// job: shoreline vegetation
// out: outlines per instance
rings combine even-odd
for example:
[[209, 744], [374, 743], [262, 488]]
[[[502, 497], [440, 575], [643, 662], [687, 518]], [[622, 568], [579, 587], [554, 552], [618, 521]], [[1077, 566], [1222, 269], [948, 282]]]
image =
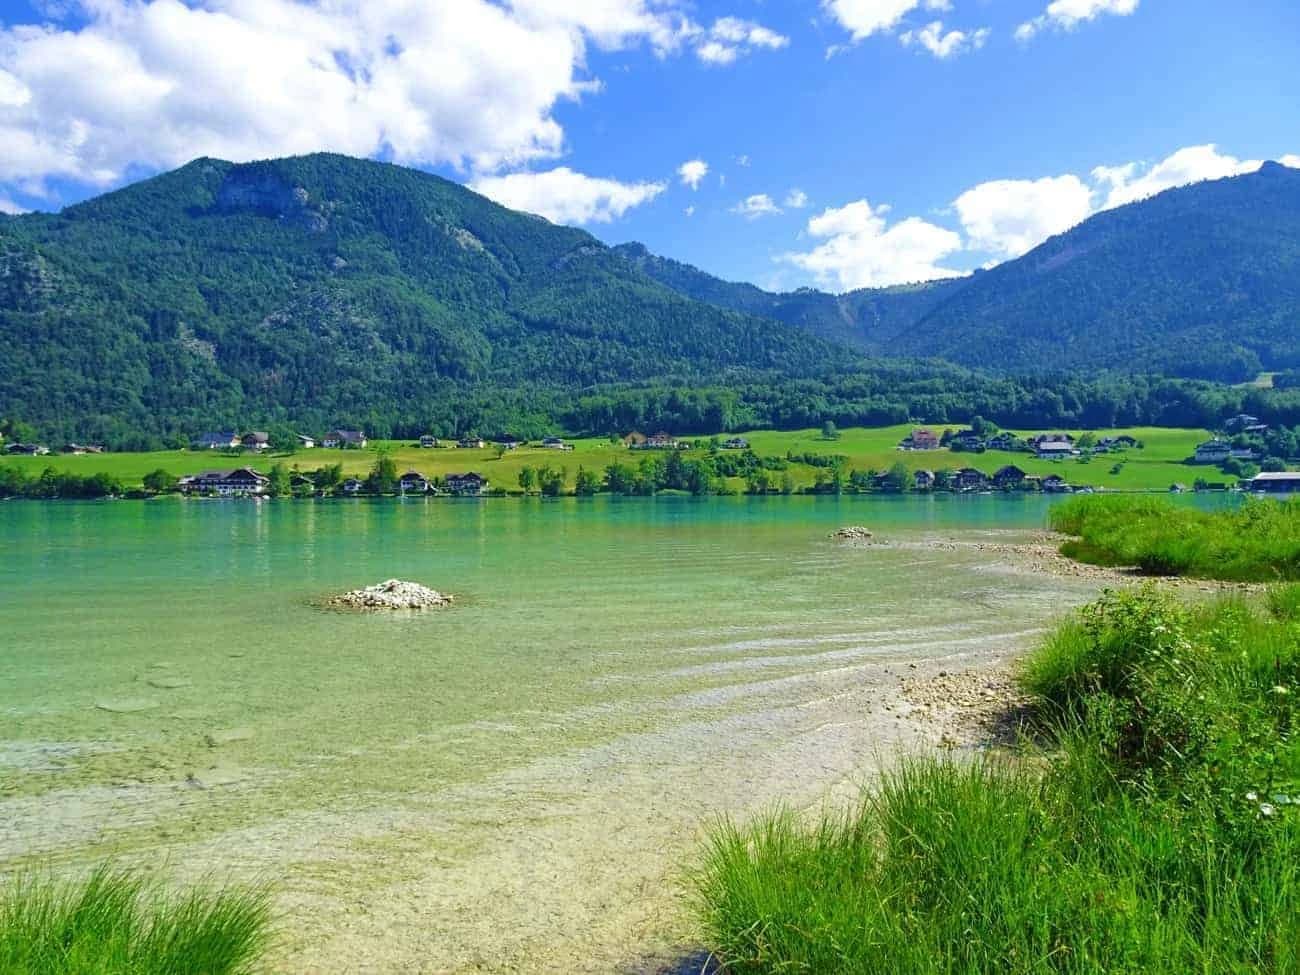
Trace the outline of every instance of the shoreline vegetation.
[[186, 971], [208, 975], [252, 975], [272, 943], [270, 900], [268, 889], [201, 886], [184, 893], [167, 893], [161, 884], [138, 872], [102, 864], [81, 880], [57, 881], [31, 874], [8, 880], [0, 895], [0, 970], [9, 975], [175, 975]]
[[[487, 481], [482, 496], [523, 495], [775, 494], [960, 493], [1093, 490], [1109, 492], [1163, 492], [1182, 487], [1228, 488], [1239, 474], [1191, 461], [1197, 444], [1208, 435], [1204, 429], [1143, 428], [1071, 433], [1082, 449], [1073, 456], [1053, 460], [1036, 454], [1025, 435], [1006, 432], [1015, 449], [962, 450], [960, 437], [936, 449], [901, 449], [917, 428], [906, 423], [892, 427], [750, 432], [740, 436], [673, 440], [676, 449], [631, 450], [621, 438], [561, 440], [563, 450], [534, 445], [424, 448], [407, 441], [371, 441], [362, 449], [282, 447], [263, 450], [176, 450], [147, 453], [99, 453], [28, 456], [10, 454], [0, 460], [0, 498], [155, 497], [193, 488], [184, 479], [214, 469], [252, 469], [261, 479], [258, 496], [319, 497], [340, 494], [401, 494], [400, 478], [412, 472], [437, 494], [450, 476], [471, 470]], [[1118, 439], [1133, 444], [1106, 448], [1102, 441]]]
[[1210, 512], [1172, 505], [1166, 498], [1073, 497], [1050, 512], [1051, 528], [1069, 537], [1061, 546], [1062, 554], [1079, 562], [1105, 567], [1126, 566], [1151, 576], [1175, 576], [1236, 582], [1272, 582], [1300, 580], [1300, 500], [1249, 499], [1240, 507]]
[[855, 809], [809, 821], [784, 808], [744, 825], [724, 820], [713, 827], [694, 877], [696, 913], [709, 949], [736, 975], [786, 972], [1225, 971], [1292, 972], [1300, 965], [1300, 946], [1291, 935], [1300, 904], [1300, 753], [1294, 733], [1295, 693], [1300, 675], [1300, 587], [1283, 587], [1260, 601], [1228, 597], [1190, 606], [1149, 582], [1139, 590], [1111, 591], [1060, 625], [1017, 669], [1015, 686], [1027, 702], [1018, 745], [961, 758], [951, 755], [903, 759]]

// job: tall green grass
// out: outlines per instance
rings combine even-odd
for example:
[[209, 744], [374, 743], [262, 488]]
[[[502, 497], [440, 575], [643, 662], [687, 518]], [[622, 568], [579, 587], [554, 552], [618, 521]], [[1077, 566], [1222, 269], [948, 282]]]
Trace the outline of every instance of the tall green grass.
[[0, 893], [0, 972], [4, 975], [243, 975], [254, 971], [269, 942], [269, 900], [266, 890], [199, 890], [171, 896], [150, 881], [125, 870], [102, 866], [82, 881], [60, 883], [33, 876], [19, 877]]
[[1238, 581], [1275, 581], [1300, 579], [1300, 500], [1247, 499], [1237, 508], [1209, 513], [1174, 505], [1165, 498], [1094, 496], [1076, 496], [1052, 511], [1051, 524], [1054, 530], [1076, 537], [1062, 545], [1062, 553], [1077, 560], [1102, 565], [1132, 566], [1150, 575], [1178, 575]]
[[851, 812], [809, 823], [784, 810], [745, 827], [723, 822], [714, 829], [696, 877], [699, 913], [707, 943], [734, 973], [910, 973], [1300, 972], [1300, 805], [1300, 756], [1294, 731], [1293, 691], [1300, 677], [1300, 639], [1291, 616], [1275, 612], [1300, 603], [1296, 592], [1282, 594], [1269, 611], [1234, 600], [1193, 612], [1152, 590], [1108, 595], [1066, 625], [1029, 660], [1022, 677], [1048, 745], [1022, 754], [905, 761]]

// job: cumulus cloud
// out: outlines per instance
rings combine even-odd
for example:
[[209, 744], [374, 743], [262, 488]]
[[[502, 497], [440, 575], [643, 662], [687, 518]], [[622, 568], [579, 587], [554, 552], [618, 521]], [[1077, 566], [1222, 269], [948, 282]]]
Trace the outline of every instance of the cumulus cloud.
[[751, 195], [732, 207], [732, 212], [739, 214], [750, 220], [755, 220], [765, 216], [778, 214], [782, 211], [768, 194], [761, 193]]
[[802, 189], [794, 188], [789, 191], [784, 201], [784, 206], [791, 209], [803, 209], [808, 205], [809, 199], [806, 193]]
[[1092, 175], [1100, 191], [1105, 194], [1103, 208], [1115, 207], [1152, 196], [1167, 189], [1209, 179], [1216, 179], [1256, 171], [1263, 160], [1242, 160], [1220, 153], [1214, 144], [1182, 148], [1158, 163], [1148, 166], [1136, 162], [1117, 166], [1101, 166], [1094, 169]]
[[1015, 32], [1015, 37], [1021, 41], [1028, 41], [1045, 28], [1071, 30], [1084, 22], [1090, 21], [1104, 14], [1126, 16], [1136, 12], [1140, 0], [1053, 0], [1042, 14], [1020, 25]]
[[697, 58], [706, 64], [727, 65], [744, 55], [760, 49], [774, 50], [788, 46], [789, 38], [754, 22], [733, 17], [723, 17], [716, 20], [709, 29], [698, 28], [689, 33]]
[[682, 184], [688, 186], [693, 190], [697, 189], [709, 171], [708, 163], [700, 159], [693, 159], [683, 163], [678, 167], [677, 172]]
[[360, 156], [381, 155], [404, 164], [445, 164], [482, 173], [556, 156], [564, 149], [564, 131], [554, 115], [557, 105], [598, 89], [585, 70], [588, 48], [617, 49], [644, 44], [663, 57], [716, 40], [742, 52], [782, 45], [784, 39], [756, 24], [724, 18], [707, 29], [657, 0], [510, 0], [274, 0], [207, 0], [199, 6], [173, 0], [82, 0], [78, 19], [67, 24], [0, 26], [0, 182], [38, 193], [51, 177], [102, 187], [121, 180], [130, 168], [161, 169], [205, 154], [239, 161], [327, 149]]
[[962, 239], [957, 233], [913, 216], [891, 225], [887, 222], [888, 206], [873, 207], [865, 198], [838, 208], [829, 208], [808, 222], [807, 234], [824, 241], [810, 251], [785, 254], [781, 259], [811, 273], [821, 285], [842, 290], [881, 286], [946, 277], [960, 276], [961, 272], [943, 266], [939, 263], [962, 249]]
[[822, 8], [849, 33], [855, 42], [863, 40], [875, 33], [889, 31], [901, 22], [904, 16], [921, 5], [921, 0], [823, 0]]
[[652, 200], [667, 188], [663, 182], [625, 183], [611, 179], [591, 177], [563, 166], [544, 172], [523, 172], [478, 179], [469, 185], [472, 189], [510, 208], [540, 215], [555, 223], [572, 224], [607, 223], [624, 215], [629, 210]]
[[945, 33], [943, 22], [936, 20], [918, 29], [909, 30], [901, 34], [899, 38], [905, 47], [917, 44], [939, 59], [947, 59], [964, 52], [982, 48], [990, 35], [989, 28], [983, 28], [970, 32], [959, 30], [950, 30]]
[[1300, 155], [1294, 154], [1288, 154], [1282, 156], [1278, 161], [1283, 165], [1292, 168], [1300, 169]]
[[968, 190], [956, 199], [954, 206], [972, 249], [990, 253], [1000, 258], [1012, 258], [1020, 256], [1050, 236], [1064, 231], [1077, 224], [1092, 212], [1092, 190], [1074, 174], [1035, 180], [1000, 180], [983, 183]]

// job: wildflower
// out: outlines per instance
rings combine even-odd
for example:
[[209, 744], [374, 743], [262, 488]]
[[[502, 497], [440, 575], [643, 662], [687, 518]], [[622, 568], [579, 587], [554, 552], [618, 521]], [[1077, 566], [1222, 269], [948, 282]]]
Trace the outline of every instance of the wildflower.
[[1289, 689], [1282, 685], [1275, 685], [1272, 689], [1272, 693], [1279, 696], [1285, 696], [1289, 694]]
[[1246, 801], [1255, 802], [1258, 798], [1258, 793], [1254, 791], [1250, 791], [1245, 794]]
[[1275, 806], [1269, 803], [1260, 803], [1259, 810], [1262, 816], [1266, 817], [1272, 817], [1276, 810]]

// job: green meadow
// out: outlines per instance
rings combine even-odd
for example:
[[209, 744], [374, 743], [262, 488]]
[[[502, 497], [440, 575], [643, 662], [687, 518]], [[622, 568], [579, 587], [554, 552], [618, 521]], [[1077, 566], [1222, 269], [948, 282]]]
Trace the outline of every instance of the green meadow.
[[[991, 473], [1006, 464], [1014, 464], [1032, 475], [1062, 474], [1070, 483], [1124, 491], [1167, 490], [1172, 483], [1190, 484], [1198, 477], [1227, 482], [1234, 480], [1213, 468], [1185, 463], [1197, 443], [1209, 437], [1208, 430], [1148, 427], [1093, 431], [1099, 437], [1129, 433], [1144, 444], [1144, 448], [1081, 460], [1041, 461], [1030, 454], [996, 451], [974, 454], [947, 451], [911, 452], [897, 450], [897, 443], [916, 426], [908, 424], [874, 428], [845, 428], [835, 440], [824, 439], [819, 430], [772, 431], [764, 430], [721, 435], [746, 437], [758, 455], [817, 454], [845, 456], [845, 469], [884, 471], [900, 461], [910, 470], [973, 467]], [[87, 476], [102, 472], [116, 476], [129, 485], [138, 485], [145, 474], [161, 468], [177, 475], [248, 464], [263, 470], [278, 462], [304, 471], [340, 462], [347, 476], [367, 473], [382, 450], [391, 453], [401, 471], [415, 469], [430, 477], [472, 470], [487, 476], [494, 486], [516, 491], [521, 468], [548, 465], [568, 468], [570, 483], [579, 466], [599, 472], [614, 462], [635, 463], [644, 455], [601, 437], [571, 440], [574, 450], [565, 452], [526, 446], [499, 456], [496, 449], [420, 448], [407, 441], [372, 441], [365, 450], [309, 449], [286, 454], [232, 455], [220, 452], [187, 450], [76, 456], [8, 457], [2, 461], [35, 476], [48, 467]], [[817, 467], [793, 462], [788, 469], [798, 488], [814, 484]], [[709, 437], [690, 438], [702, 445], [687, 455], [698, 455], [708, 448]], [[1038, 431], [1012, 431], [1026, 436]]]

